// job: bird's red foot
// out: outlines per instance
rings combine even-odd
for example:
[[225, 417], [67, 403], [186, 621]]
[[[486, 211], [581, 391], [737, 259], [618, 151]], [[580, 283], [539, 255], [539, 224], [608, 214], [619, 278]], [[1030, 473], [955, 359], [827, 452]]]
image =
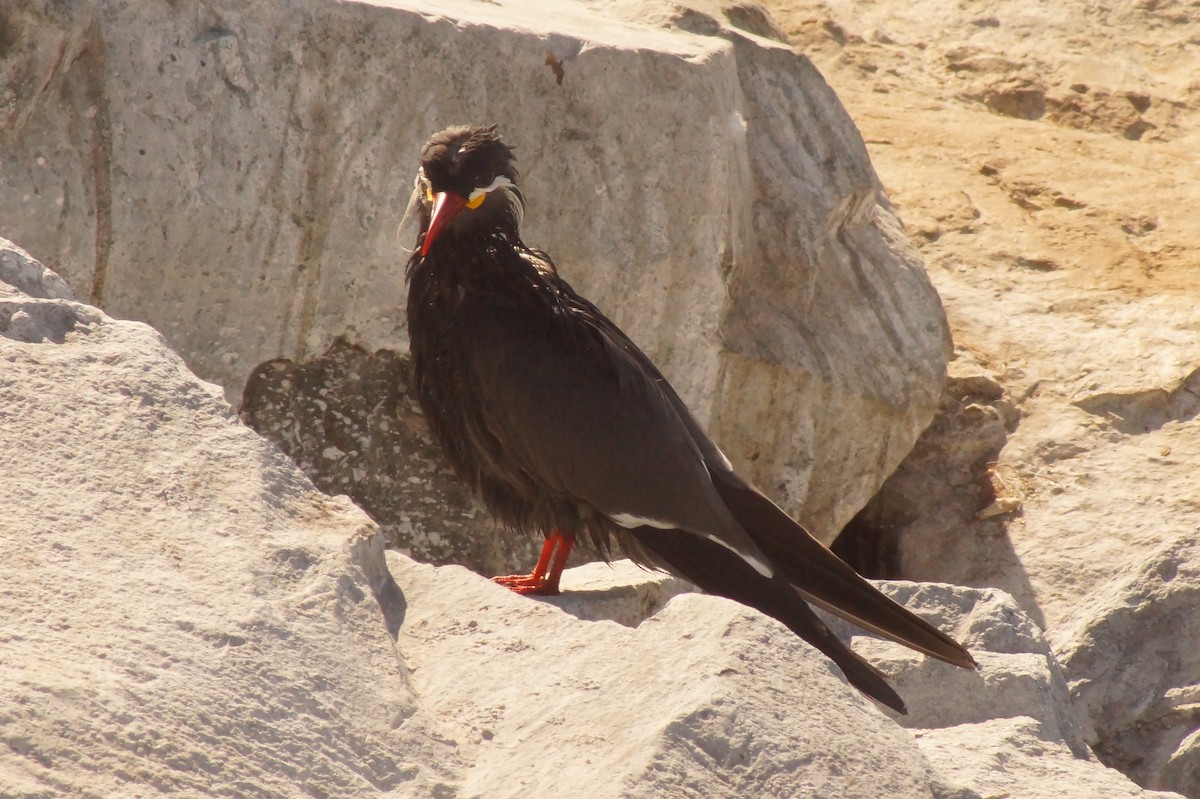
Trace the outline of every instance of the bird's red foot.
[[552, 596], [561, 594], [559, 586], [550, 584], [545, 576], [540, 576], [533, 573], [526, 575], [516, 575], [496, 576], [492, 578], [493, 582], [504, 586], [517, 593], [525, 595]]
[[574, 543], [574, 535], [566, 536], [556, 531], [547, 536], [541, 555], [533, 571], [527, 575], [510, 575], [493, 577], [493, 581], [523, 595], [554, 596], [561, 594], [559, 586], [561, 574]]

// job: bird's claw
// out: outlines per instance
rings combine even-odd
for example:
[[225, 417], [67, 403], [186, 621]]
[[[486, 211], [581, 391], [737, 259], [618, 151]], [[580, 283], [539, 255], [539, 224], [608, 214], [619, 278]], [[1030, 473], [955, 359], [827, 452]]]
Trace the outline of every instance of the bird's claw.
[[497, 576], [492, 578], [493, 582], [506, 587], [518, 594], [536, 596], [555, 596], [562, 594], [556, 581], [553, 585], [544, 576], [535, 574]]

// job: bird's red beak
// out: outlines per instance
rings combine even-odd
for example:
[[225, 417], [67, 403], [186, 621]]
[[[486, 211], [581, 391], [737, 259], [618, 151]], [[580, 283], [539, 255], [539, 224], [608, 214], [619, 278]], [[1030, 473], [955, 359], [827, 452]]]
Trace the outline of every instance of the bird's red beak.
[[421, 253], [422, 257], [426, 256], [435, 239], [446, 226], [462, 209], [467, 203], [466, 199], [454, 192], [438, 192], [434, 198], [434, 205], [429, 227], [423, 242]]

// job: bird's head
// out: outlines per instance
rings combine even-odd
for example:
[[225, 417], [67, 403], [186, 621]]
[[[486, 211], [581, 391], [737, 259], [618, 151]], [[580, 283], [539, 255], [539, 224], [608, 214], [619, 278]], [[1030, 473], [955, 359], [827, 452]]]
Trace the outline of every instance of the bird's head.
[[517, 174], [511, 149], [501, 141], [494, 125], [484, 128], [452, 127], [435, 134], [424, 146], [415, 183], [414, 200], [421, 208], [421, 236], [418, 240], [420, 256], [426, 256], [439, 238], [449, 235], [497, 235], [519, 242], [519, 228], [525, 201], [516, 186]]

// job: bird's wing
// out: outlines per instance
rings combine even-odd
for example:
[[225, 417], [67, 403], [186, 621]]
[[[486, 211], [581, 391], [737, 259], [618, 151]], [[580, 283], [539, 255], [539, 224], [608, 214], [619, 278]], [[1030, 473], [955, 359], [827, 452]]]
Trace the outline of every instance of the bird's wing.
[[652, 375], [666, 400], [670, 403], [676, 414], [699, 451], [709, 472], [732, 472], [732, 465], [720, 448], [713, 442], [676, 392], [654, 364], [618, 327], [587, 301], [582, 298], [577, 298], [578, 303], [591, 311], [596, 325], [607, 336], [614, 341], [621, 342], [628, 356], [635, 360], [647, 374]]
[[623, 527], [677, 528], [710, 539], [738, 553], [763, 574], [771, 573], [765, 557], [729, 512], [713, 487], [702, 448], [712, 445], [704, 437], [699, 443], [676, 407], [673, 391], [643, 353], [608, 319], [562, 284], [555, 293], [569, 304], [507, 301], [496, 297], [482, 298], [462, 310], [459, 332], [471, 341], [460, 353], [477, 382], [483, 412], [489, 428], [509, 456], [536, 481], [563, 496], [594, 508]]
[[714, 485], [727, 506], [777, 567], [780, 575], [792, 584], [801, 596], [828, 611], [876, 633], [946, 662], [966, 668], [976, 668], [976, 663], [965, 648], [948, 636], [878, 590], [763, 495], [732, 473], [715, 475]]
[[[684, 547], [678, 539], [665, 536], [641, 543], [678, 571], [690, 571], [685, 577], [709, 592], [732, 598], [757, 608], [778, 619], [837, 662], [852, 683], [885, 704], [905, 712], [886, 684], [881, 685], [878, 672], [844, 648], [807, 607], [779, 589], [780, 578], [806, 599], [839, 617], [931, 656], [965, 668], [977, 667], [968, 650], [932, 625], [883, 594], [766, 497], [734, 472], [727, 458], [708, 437], [664, 379], [664, 396], [676, 409], [681, 422], [702, 451], [713, 484], [724, 505], [779, 570], [776, 580], [769, 581], [735, 578], [736, 567], [698, 546]], [[635, 354], [645, 360], [645, 368], [658, 374], [652, 363], [639, 351]]]

